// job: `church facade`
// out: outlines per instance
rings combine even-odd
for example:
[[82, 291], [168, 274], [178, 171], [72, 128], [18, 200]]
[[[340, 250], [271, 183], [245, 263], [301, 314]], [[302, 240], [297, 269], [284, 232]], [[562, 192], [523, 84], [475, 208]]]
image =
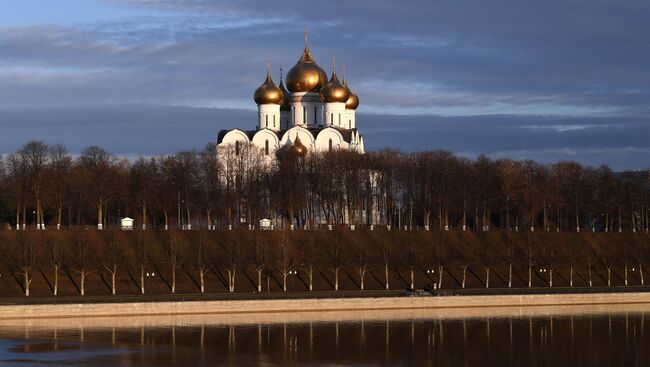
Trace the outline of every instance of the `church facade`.
[[257, 125], [255, 130], [246, 130], [236, 129], [219, 131], [217, 142], [217, 148], [220, 154], [237, 155], [244, 147], [253, 149], [272, 160], [283, 149], [302, 156], [312, 153], [339, 150], [350, 150], [364, 154], [364, 144], [363, 139], [356, 126], [356, 110], [359, 105], [359, 99], [347, 83], [345, 76], [340, 80], [334, 64], [329, 78], [324, 70], [316, 63], [311, 54], [306, 36], [305, 47], [299, 60], [289, 71], [286, 76], [286, 87], [282, 75], [277, 86], [271, 76], [270, 65], [267, 65], [266, 80], [254, 91], [254, 100], [258, 107]]

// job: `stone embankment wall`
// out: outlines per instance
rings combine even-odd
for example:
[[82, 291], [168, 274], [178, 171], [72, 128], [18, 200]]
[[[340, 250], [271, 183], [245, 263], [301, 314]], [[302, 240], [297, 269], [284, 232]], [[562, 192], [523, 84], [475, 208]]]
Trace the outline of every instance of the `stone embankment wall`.
[[[469, 296], [413, 297], [315, 299], [257, 300], [222, 301], [166, 302], [103, 304], [8, 305], [0, 307], [0, 325], [4, 324], [3, 320], [63, 318], [93, 318], [147, 316], [226, 315], [226, 319], [258, 319], [258, 314], [285, 314], [287, 319], [296, 319], [286, 314], [317, 315], [323, 313], [331, 314], [341, 310], [358, 314], [362, 311], [386, 311], [391, 314], [401, 310], [427, 310], [427, 317], [480, 317], [484, 314], [501, 315], [531, 314], [525, 309], [538, 310], [542, 313], [572, 313], [584, 306], [598, 306], [605, 309], [622, 305], [639, 305], [645, 309], [650, 303], [650, 293], [598, 293], [594, 294], [529, 295]], [[318, 317], [301, 317], [301, 319], [318, 319]]]

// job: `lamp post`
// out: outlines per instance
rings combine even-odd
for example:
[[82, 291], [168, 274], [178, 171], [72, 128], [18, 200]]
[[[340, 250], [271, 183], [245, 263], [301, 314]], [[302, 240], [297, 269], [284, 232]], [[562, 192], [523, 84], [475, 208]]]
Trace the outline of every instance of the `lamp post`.
[[298, 273], [298, 271], [296, 270], [290, 270], [289, 273], [289, 275], [294, 275], [291, 277], [291, 288], [294, 289], [294, 278], [293, 276], [297, 275]]
[[[435, 269], [427, 269], [426, 272], [429, 278], [431, 279], [431, 275], [432, 277], [435, 273]], [[435, 281], [433, 283], [433, 289], [437, 289], [437, 285]]]

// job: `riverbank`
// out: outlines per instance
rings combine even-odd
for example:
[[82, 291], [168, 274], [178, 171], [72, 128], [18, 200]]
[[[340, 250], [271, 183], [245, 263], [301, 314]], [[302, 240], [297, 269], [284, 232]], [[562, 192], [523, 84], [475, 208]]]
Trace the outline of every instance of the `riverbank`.
[[346, 312], [354, 315], [353, 319], [358, 319], [361, 314], [383, 314], [382, 319], [391, 314], [405, 313], [411, 318], [418, 314], [425, 318], [434, 317], [456, 318], [463, 317], [497, 317], [501, 315], [534, 314], [572, 314], [586, 306], [592, 310], [600, 308], [606, 312], [611, 312], [611, 307], [633, 305], [632, 309], [650, 310], [650, 293], [641, 292], [621, 293], [557, 294], [491, 295], [416, 297], [323, 298], [319, 299], [264, 299], [201, 301], [101, 303], [0, 305], [0, 326], [11, 324], [8, 320], [32, 320], [36, 323], [40, 323], [42, 319], [95, 318], [107, 319], [123, 317], [136, 319], [140, 317], [154, 318], [158, 317], [197, 316], [203, 319], [209, 315], [231, 322], [248, 320], [252, 322], [264, 322], [260, 315], [273, 315], [272, 320], [294, 320], [332, 321], [321, 317], [325, 314], [337, 319], [336, 313]]

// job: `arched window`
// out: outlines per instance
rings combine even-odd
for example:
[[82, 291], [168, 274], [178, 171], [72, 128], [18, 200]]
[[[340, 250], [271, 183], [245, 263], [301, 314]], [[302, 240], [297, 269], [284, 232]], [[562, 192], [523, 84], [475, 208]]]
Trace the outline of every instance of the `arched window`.
[[314, 106], [314, 114], [315, 118], [314, 120], [314, 124], [318, 124], [318, 119], [317, 106]]
[[333, 113], [331, 113], [330, 118], [330, 124], [333, 124]]
[[351, 120], [349, 120], [349, 127], [351, 130]]
[[276, 115], [273, 115], [273, 126], [275, 129], [276, 125]]
[[296, 118], [295, 106], [292, 106], [292, 108], [293, 118], [292, 118], [295, 124]]
[[331, 137], [329, 140], [329, 151], [331, 152], [333, 148], [333, 143]]
[[265, 121], [266, 119], [265, 123], [265, 127], [268, 127], [268, 115], [265, 115]]
[[341, 114], [339, 114], [338, 117], [338, 124], [341, 125]]
[[307, 112], [306, 107], [303, 107], [303, 122], [306, 126], [307, 122]]
[[235, 154], [238, 156], [240, 153], [240, 143], [241, 142], [237, 141], [235, 143]]
[[265, 155], [269, 155], [269, 142], [267, 139], [265, 142]]

